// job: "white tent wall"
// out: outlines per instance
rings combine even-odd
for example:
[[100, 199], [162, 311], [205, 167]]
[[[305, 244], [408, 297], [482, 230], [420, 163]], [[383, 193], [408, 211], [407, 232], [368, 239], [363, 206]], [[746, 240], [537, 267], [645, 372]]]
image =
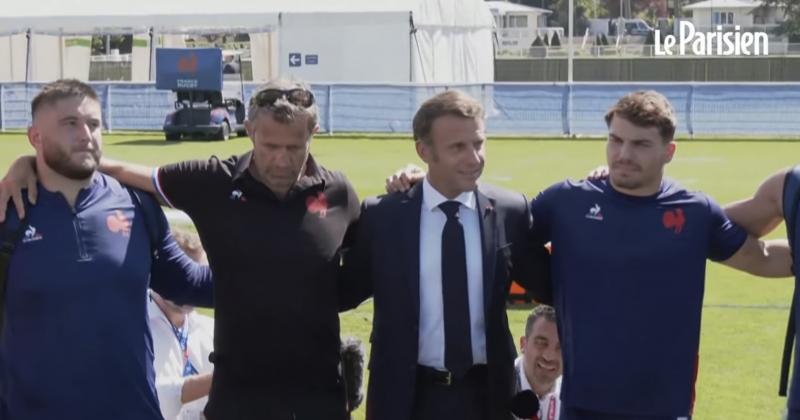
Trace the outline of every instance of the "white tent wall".
[[493, 26], [493, 18], [484, 1], [442, 0], [422, 0], [417, 2], [418, 9], [413, 15], [416, 39], [412, 40], [412, 58], [414, 73], [413, 80], [417, 82], [436, 83], [485, 83], [494, 82]]
[[63, 51], [61, 64], [62, 68], [62, 78], [72, 78], [82, 80], [88, 80], [90, 72], [91, 37], [62, 37], [61, 41], [63, 44]]
[[492, 35], [491, 30], [479, 30], [470, 32], [456, 31], [446, 28], [432, 30], [418, 29], [416, 33], [416, 38], [412, 40], [413, 81], [428, 83], [489, 83], [494, 81], [494, 61], [493, 56], [482, 53], [487, 50], [491, 51], [493, 47]]
[[[401, 12], [383, 13], [286, 13], [281, 15], [279, 30], [280, 44], [279, 68], [282, 75], [299, 77], [306, 80], [332, 82], [410, 82], [409, 14]], [[299, 60], [292, 65], [289, 58]], [[318, 61], [314, 65], [314, 55]]]
[[277, 38], [272, 32], [264, 32], [260, 33], [250, 33], [250, 50], [252, 66], [252, 76], [254, 81], [267, 81], [277, 75]]
[[48, 81], [58, 79], [62, 76], [61, 59], [63, 52], [61, 37], [57, 35], [49, 35], [32, 33], [30, 39], [30, 60], [28, 68], [28, 81]]
[[131, 57], [131, 82], [146, 82], [150, 80], [149, 70], [151, 57], [150, 56], [150, 37], [149, 33], [134, 34], [134, 36]]
[[[73, 78], [83, 80], [89, 80], [91, 43], [91, 37], [65, 36], [31, 33], [31, 61], [30, 70], [27, 81], [46, 81], [61, 78]], [[6, 71], [0, 70], [0, 80], [25, 81], [25, 67], [27, 51], [27, 40], [25, 34], [16, 34], [11, 43], [13, 51], [8, 50], [9, 41], [1, 42], [6, 48], [0, 47], [0, 56], [11, 57], [13, 69], [9, 66]]]
[[25, 81], [26, 76], [25, 71], [25, 67], [27, 50], [27, 37], [25, 33], [20, 33], [16, 34], [11, 34], [4, 36], [0, 36], [0, 80], [15, 81], [13, 82]]

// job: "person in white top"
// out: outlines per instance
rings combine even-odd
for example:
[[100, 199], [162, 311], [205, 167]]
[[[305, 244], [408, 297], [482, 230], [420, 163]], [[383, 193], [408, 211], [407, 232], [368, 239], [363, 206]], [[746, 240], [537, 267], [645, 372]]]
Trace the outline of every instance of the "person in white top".
[[[210, 317], [199, 314], [191, 306], [180, 306], [151, 291], [148, 306], [150, 327], [153, 340], [155, 383], [161, 412], [166, 420], [193, 420], [204, 419], [203, 412], [210, 391], [213, 367], [208, 358], [213, 349], [213, 340], [214, 320]], [[174, 230], [175, 240], [188, 256], [198, 262], [207, 264], [205, 253], [196, 235]]]
[[560, 395], [562, 368], [562, 359], [561, 348], [557, 330], [555, 311], [552, 307], [545, 305], [539, 305], [528, 315], [524, 336], [520, 337], [520, 350], [521, 354], [515, 361], [515, 369], [517, 373], [517, 392], [532, 390], [539, 399], [539, 407], [538, 420], [558, 420], [561, 408]]

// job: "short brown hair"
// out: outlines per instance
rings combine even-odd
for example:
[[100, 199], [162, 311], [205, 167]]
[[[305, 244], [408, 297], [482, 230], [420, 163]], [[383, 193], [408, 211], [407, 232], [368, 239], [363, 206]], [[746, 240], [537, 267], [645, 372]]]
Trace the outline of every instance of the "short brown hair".
[[438, 118], [448, 115], [472, 119], [483, 119], [485, 115], [484, 109], [480, 102], [468, 95], [458, 90], [448, 90], [434, 96], [423, 103], [415, 115], [413, 121], [413, 133], [415, 141], [423, 141], [430, 144], [429, 135], [434, 122]]
[[274, 103], [266, 104], [259, 103], [258, 99], [260, 92], [271, 89], [280, 89], [284, 90], [301, 89], [311, 91], [310, 86], [305, 82], [298, 80], [282, 78], [269, 80], [266, 84], [261, 86], [254, 92], [249, 101], [247, 117], [249, 121], [254, 121], [261, 111], [265, 111], [271, 114], [275, 120], [283, 124], [288, 124], [292, 122], [299, 116], [305, 115], [307, 118], [307, 127], [310, 134], [319, 123], [319, 109], [316, 101], [308, 107], [303, 107], [291, 102], [286, 98], [278, 98]]
[[82, 99], [87, 97], [95, 101], [99, 102], [98, 96], [92, 87], [85, 83], [75, 79], [60, 79], [43, 86], [42, 90], [32, 99], [31, 108], [33, 118], [39, 109], [44, 105], [49, 105], [63, 99], [76, 97]]
[[641, 127], [656, 127], [665, 142], [673, 140], [676, 129], [677, 121], [673, 107], [665, 96], [658, 92], [651, 90], [647, 91], [638, 91], [627, 94], [618, 100], [616, 104], [610, 108], [605, 117], [605, 121], [609, 127], [615, 115], [619, 115], [634, 124]]
[[534, 325], [538, 319], [543, 318], [550, 322], [556, 323], [556, 316], [555, 309], [548, 305], [543, 304], [539, 304], [530, 313], [527, 318], [525, 330], [525, 337], [529, 337], [532, 331]]

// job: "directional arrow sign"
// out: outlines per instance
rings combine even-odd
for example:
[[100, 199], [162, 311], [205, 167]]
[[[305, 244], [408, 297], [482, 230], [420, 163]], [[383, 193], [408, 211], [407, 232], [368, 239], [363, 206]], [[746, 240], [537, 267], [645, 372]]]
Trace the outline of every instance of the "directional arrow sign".
[[289, 66], [292, 67], [300, 67], [302, 63], [301, 54], [302, 53], [289, 53]]

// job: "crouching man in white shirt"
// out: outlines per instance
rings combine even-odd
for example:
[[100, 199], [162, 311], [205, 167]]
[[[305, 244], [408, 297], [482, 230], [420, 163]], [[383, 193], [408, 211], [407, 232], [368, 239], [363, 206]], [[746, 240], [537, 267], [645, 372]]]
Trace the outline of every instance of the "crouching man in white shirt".
[[558, 420], [561, 407], [559, 395], [561, 386], [562, 364], [561, 348], [557, 330], [555, 311], [552, 307], [545, 305], [537, 305], [529, 315], [526, 322], [525, 335], [520, 338], [520, 350], [521, 354], [515, 361], [515, 369], [517, 373], [517, 392], [530, 390], [534, 392], [539, 400], [538, 420]]
[[[150, 327], [153, 340], [155, 380], [161, 413], [166, 420], [195, 420], [204, 419], [203, 412], [211, 386], [213, 367], [208, 358], [213, 349], [214, 320], [210, 317], [198, 314], [192, 306], [180, 306], [151, 291], [148, 307]], [[196, 235], [173, 230], [175, 240], [188, 256], [198, 262], [207, 264], [205, 253]]]

